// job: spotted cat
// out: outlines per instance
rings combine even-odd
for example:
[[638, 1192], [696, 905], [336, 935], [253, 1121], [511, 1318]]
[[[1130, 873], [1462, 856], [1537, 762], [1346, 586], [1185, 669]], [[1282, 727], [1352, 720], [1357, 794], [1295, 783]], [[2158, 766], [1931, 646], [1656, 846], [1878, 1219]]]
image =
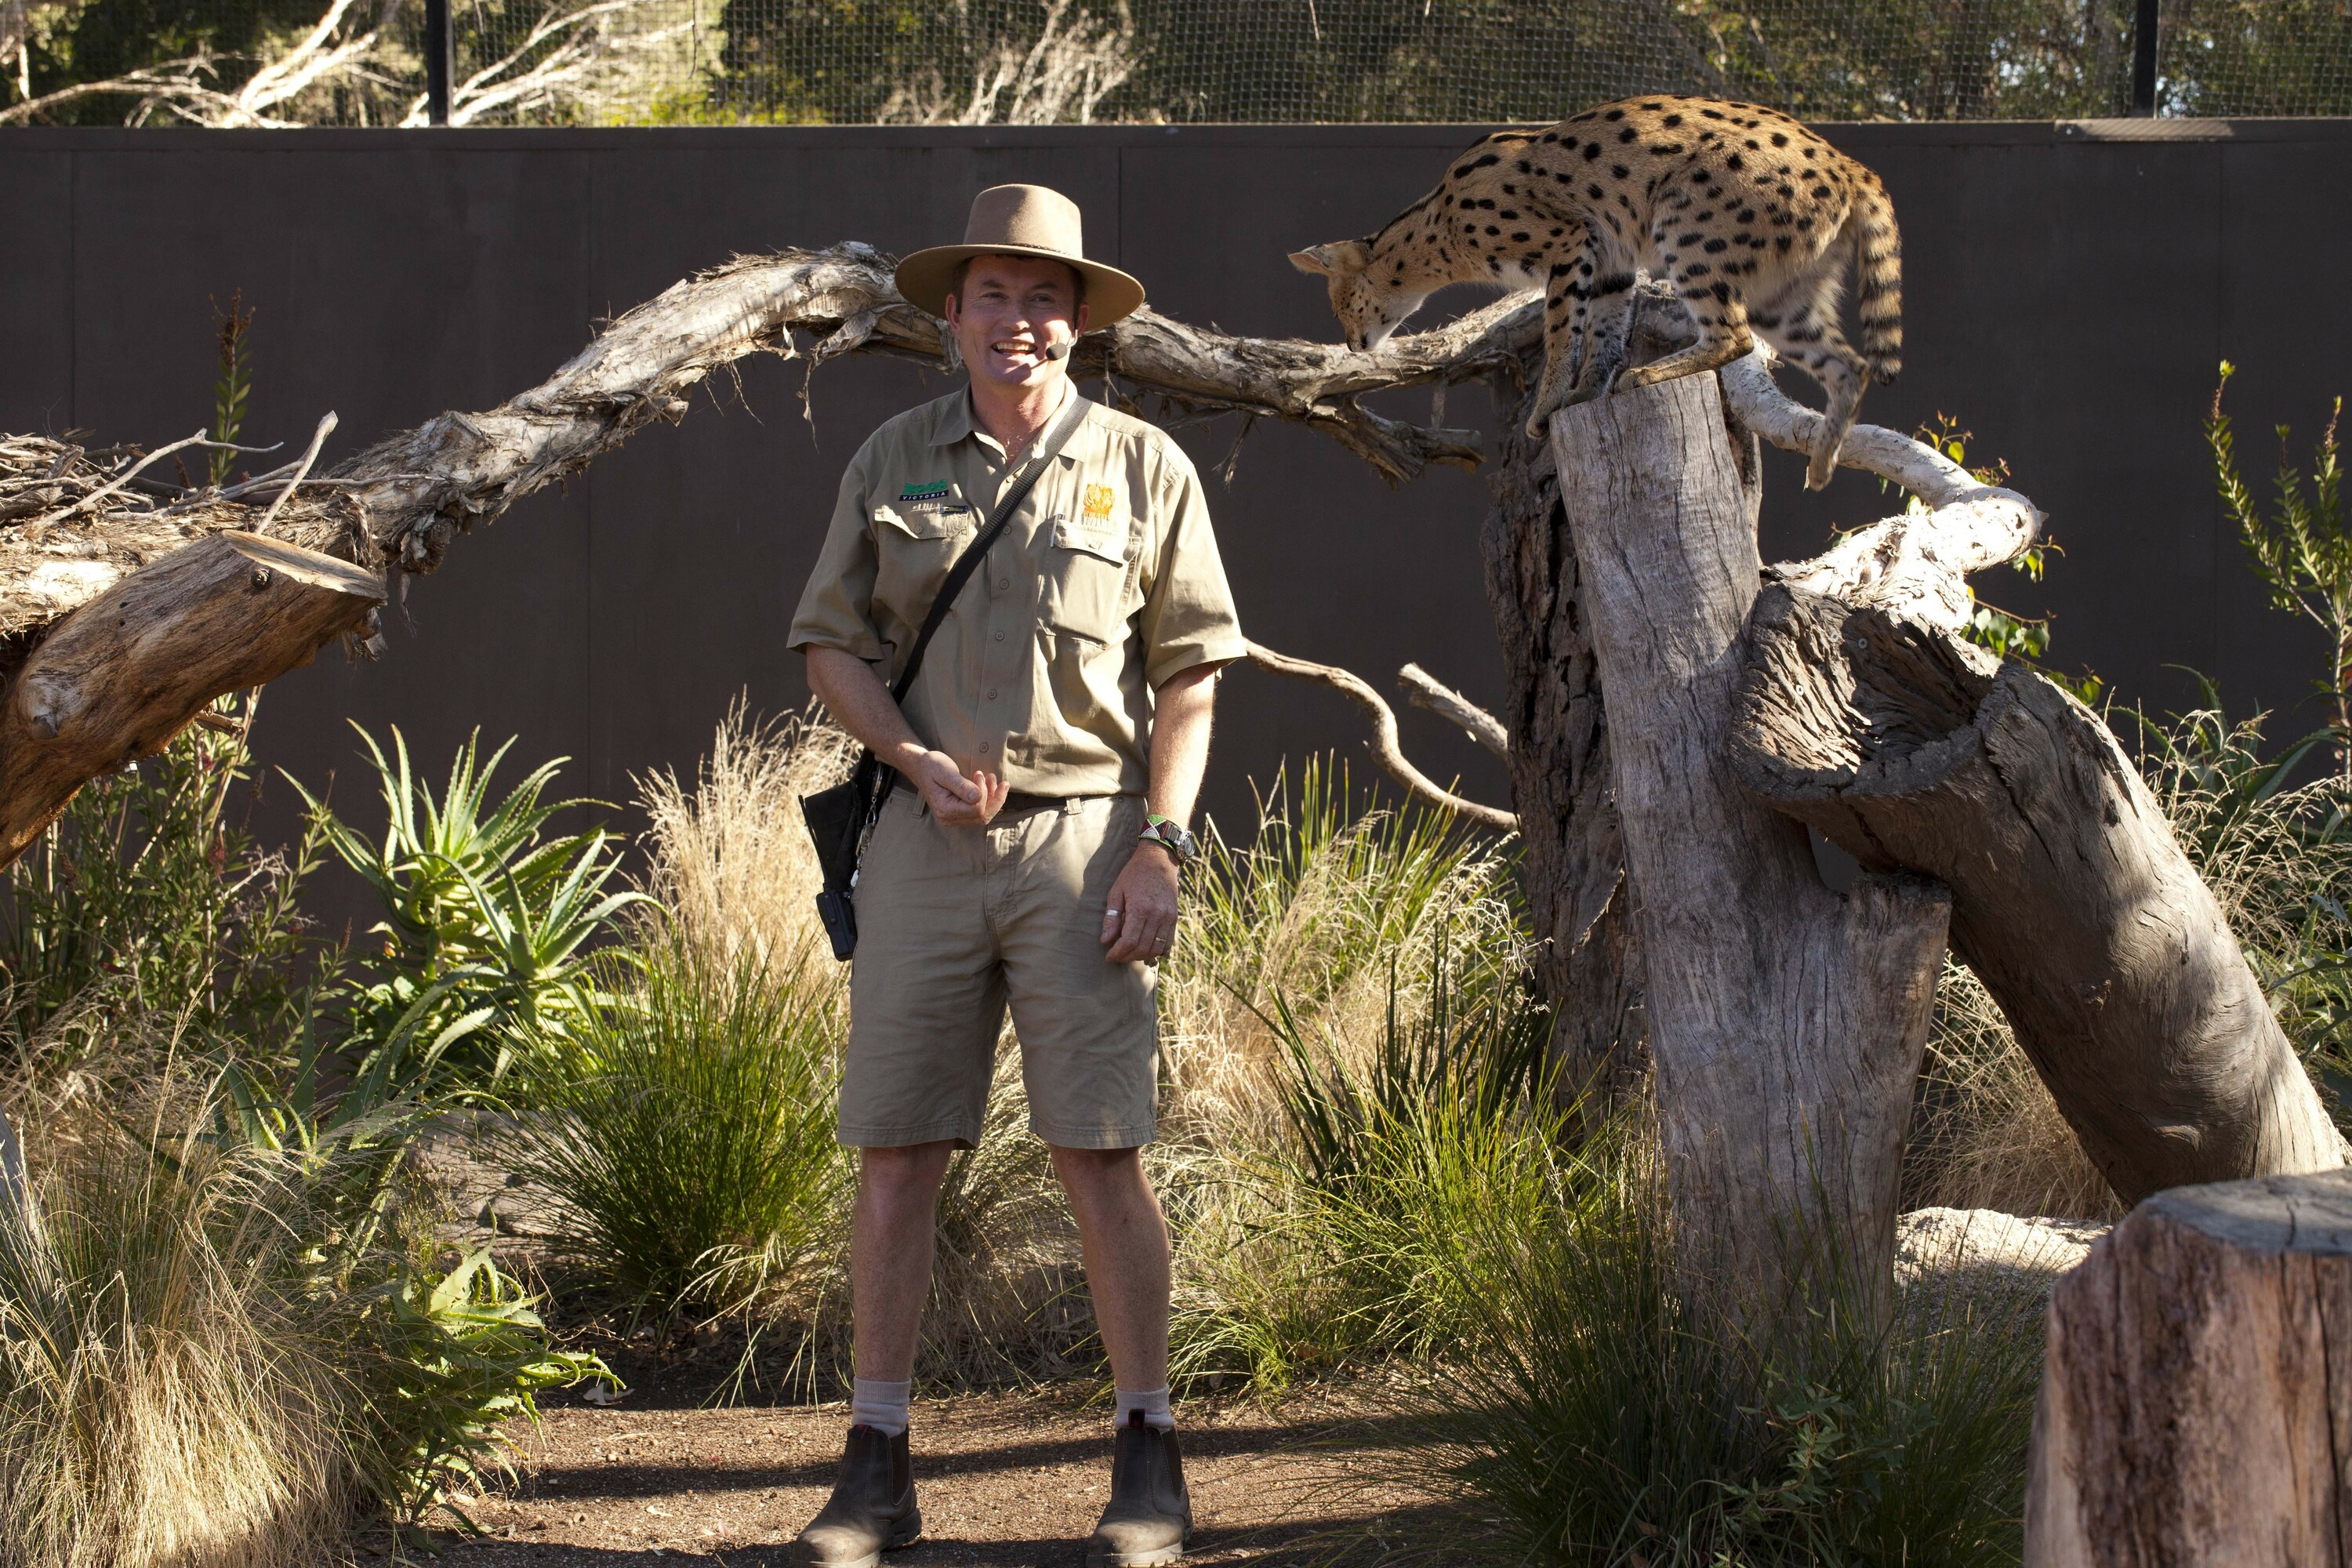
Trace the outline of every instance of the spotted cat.
[[[1332, 306], [1352, 347], [1376, 348], [1436, 289], [1454, 282], [1546, 289], [1546, 365], [1527, 427], [1537, 436], [1554, 409], [1627, 387], [1712, 369], [1749, 352], [1755, 333], [1806, 369], [1829, 395], [1828, 425], [1807, 468], [1809, 487], [1827, 485], [1867, 381], [1892, 383], [1901, 368], [1900, 241], [1891, 205], [1875, 175], [1786, 115], [1757, 105], [1663, 95], [1598, 106], [1544, 130], [1498, 132], [1457, 158], [1437, 187], [1369, 238], [1311, 247], [1291, 256], [1296, 266], [1328, 278]], [[1623, 370], [1637, 268], [1669, 282], [1698, 327], [1698, 341], [1648, 365]], [[1855, 269], [1861, 350], [1848, 344], [1839, 321], [1847, 262]]]

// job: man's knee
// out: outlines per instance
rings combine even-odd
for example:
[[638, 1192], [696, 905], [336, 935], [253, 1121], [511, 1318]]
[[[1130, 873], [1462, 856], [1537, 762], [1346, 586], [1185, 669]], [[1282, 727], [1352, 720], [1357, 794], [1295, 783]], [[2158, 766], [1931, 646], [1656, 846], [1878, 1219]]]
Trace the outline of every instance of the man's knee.
[[1140, 1148], [1108, 1149], [1087, 1149], [1052, 1145], [1051, 1150], [1055, 1172], [1065, 1189], [1081, 1196], [1116, 1196], [1150, 1188], [1143, 1173]]
[[950, 1140], [898, 1147], [870, 1147], [860, 1150], [860, 1189], [884, 1200], [919, 1199], [936, 1192], [955, 1148]]

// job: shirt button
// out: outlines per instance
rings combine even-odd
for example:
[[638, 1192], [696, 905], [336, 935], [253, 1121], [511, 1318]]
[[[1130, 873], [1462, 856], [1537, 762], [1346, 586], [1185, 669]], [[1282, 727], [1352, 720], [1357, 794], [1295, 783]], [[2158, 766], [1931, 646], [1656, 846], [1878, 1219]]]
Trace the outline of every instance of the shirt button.
[[994, 633], [994, 640], [1001, 641], [1004, 640], [1005, 634], [1003, 630], [999, 630]]
[[987, 689], [984, 694], [984, 700], [991, 701], [997, 700], [998, 696], [998, 689], [992, 688]]
[[997, 585], [999, 591], [1009, 591], [1012, 585], [1009, 579], [999, 579]]

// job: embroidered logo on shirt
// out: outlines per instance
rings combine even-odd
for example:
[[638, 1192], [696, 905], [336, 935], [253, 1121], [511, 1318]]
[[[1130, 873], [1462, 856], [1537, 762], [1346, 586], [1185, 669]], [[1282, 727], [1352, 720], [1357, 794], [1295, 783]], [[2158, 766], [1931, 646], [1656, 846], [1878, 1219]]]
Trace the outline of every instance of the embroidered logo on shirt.
[[900, 500], [902, 504], [935, 503], [945, 500], [950, 494], [952, 488], [950, 481], [941, 480], [919, 483], [910, 482], [903, 487]]
[[1112, 487], [1090, 484], [1087, 486], [1084, 494], [1084, 519], [1090, 523], [1108, 521], [1116, 500], [1116, 494]]

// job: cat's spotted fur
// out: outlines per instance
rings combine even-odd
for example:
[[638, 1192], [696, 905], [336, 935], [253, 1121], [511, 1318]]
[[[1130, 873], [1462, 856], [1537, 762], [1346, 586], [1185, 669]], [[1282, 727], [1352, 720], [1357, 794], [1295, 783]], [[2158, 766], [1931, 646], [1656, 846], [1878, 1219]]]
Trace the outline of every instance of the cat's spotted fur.
[[[1602, 395], [1613, 385], [1638, 385], [1715, 368], [1750, 351], [1752, 331], [1809, 372], [1829, 394], [1826, 437], [1808, 466], [1808, 484], [1826, 485], [1868, 379], [1892, 382], [1901, 367], [1900, 244], [1891, 206], [1876, 176], [1786, 115], [1756, 105], [1662, 95], [1599, 106], [1544, 130], [1496, 132], [1455, 160], [1439, 186], [1369, 238], [1312, 247], [1291, 257], [1297, 266], [1328, 277], [1333, 307], [1352, 347], [1376, 348], [1436, 289], [1455, 282], [1546, 289], [1546, 367], [1528, 426], [1537, 436], [1554, 409]], [[1669, 282], [1699, 328], [1696, 342], [1650, 364], [1623, 371], [1636, 269]], [[1848, 344], [1839, 321], [1847, 264], [1855, 270], [1861, 351]]]

